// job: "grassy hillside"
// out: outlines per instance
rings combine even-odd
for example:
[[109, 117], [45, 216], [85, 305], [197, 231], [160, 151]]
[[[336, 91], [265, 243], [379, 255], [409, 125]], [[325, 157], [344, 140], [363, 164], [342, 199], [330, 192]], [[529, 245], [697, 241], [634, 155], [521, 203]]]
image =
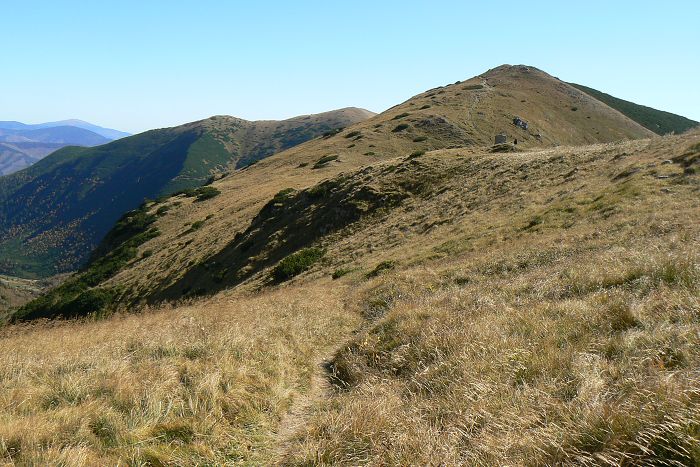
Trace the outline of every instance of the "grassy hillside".
[[[236, 240], [250, 255], [238, 271], [222, 273], [234, 255], [206, 260], [189, 280], [194, 287], [241, 284], [205, 298], [95, 321], [7, 326], [0, 340], [3, 376], [0, 457], [15, 463], [88, 465], [119, 462], [185, 465], [189, 464], [374, 465], [437, 464], [451, 465], [656, 464], [695, 465], [700, 461], [700, 386], [696, 376], [700, 359], [700, 226], [696, 223], [700, 185], [700, 132], [624, 142], [498, 153], [476, 148], [455, 148], [401, 156], [334, 173], [311, 187], [279, 192]], [[103, 284], [128, 284], [121, 276], [166, 252], [142, 253], [160, 242], [174, 220], [170, 211], [148, 224], [165, 232], [138, 247], [140, 259]], [[179, 196], [165, 203], [201, 214], [221, 201], [221, 195], [195, 203]], [[183, 244], [200, 235], [210, 240], [213, 219], [195, 217], [204, 224], [179, 238]], [[144, 205], [144, 213], [155, 213], [163, 203]], [[113, 233], [111, 243], [115, 246], [130, 236]], [[306, 240], [295, 234], [302, 225], [310, 235]]]
[[697, 127], [700, 123], [678, 115], [644, 106], [627, 101], [579, 84], [569, 83], [573, 86], [617, 110], [646, 128], [660, 135], [671, 133], [682, 133], [692, 128]]
[[[105, 285], [120, 288], [129, 301], [171, 299], [211, 292], [246, 281], [253, 275], [309, 241], [351, 220], [368, 204], [376, 203], [372, 193], [359, 193], [358, 207], [333, 209], [335, 200], [320, 194], [315, 197], [329, 203], [323, 206], [330, 214], [312, 228], [302, 220], [294, 220], [289, 212], [275, 208], [288, 194], [307, 189], [322, 181], [367, 165], [420, 152], [462, 146], [466, 152], [478, 152], [491, 147], [494, 135], [502, 131], [508, 134], [511, 142], [516, 138], [520, 149], [553, 147], [648, 137], [654, 134], [598, 101], [537, 69], [519, 66], [503, 66], [469, 80], [422, 93], [387, 111], [335, 134], [329, 134], [279, 153], [248, 167], [235, 171], [211, 184], [222, 194], [204, 202], [195, 202], [193, 197], [177, 196], [151, 205], [151, 211], [168, 210], [154, 222], [161, 234], [141, 246], [136, 257], [148, 249], [152, 254], [146, 258], [132, 261]], [[228, 269], [220, 279], [199, 279], [210, 262], [221, 262]], [[299, 208], [317, 209], [308, 193], [294, 200]], [[289, 238], [268, 230], [287, 221], [294, 223], [287, 228]], [[529, 122], [528, 130], [513, 125], [514, 115]], [[271, 245], [276, 247], [269, 251], [261, 251]]]
[[367, 117], [369, 112], [357, 109], [342, 110], [276, 122], [272, 121], [250, 122], [230, 117], [217, 117], [179, 127], [151, 131], [94, 148], [69, 147], [58, 151], [26, 170], [0, 179], [0, 272], [27, 277], [45, 276], [75, 269], [84, 263], [92, 250], [122, 214], [139, 206], [144, 200], [203, 185], [216, 174], [220, 175], [240, 164], [254, 162], [273, 153], [337, 128], [343, 127]]

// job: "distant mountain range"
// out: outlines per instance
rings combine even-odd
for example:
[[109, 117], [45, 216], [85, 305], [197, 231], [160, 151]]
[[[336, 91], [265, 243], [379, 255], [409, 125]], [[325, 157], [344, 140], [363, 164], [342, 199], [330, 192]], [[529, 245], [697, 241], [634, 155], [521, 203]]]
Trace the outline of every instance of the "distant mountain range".
[[0, 176], [9, 174], [23, 169], [35, 163], [56, 150], [66, 146], [80, 146], [89, 147], [101, 145], [129, 135], [128, 133], [102, 127], [79, 120], [66, 120], [37, 124], [26, 124], [14, 121], [0, 121]]

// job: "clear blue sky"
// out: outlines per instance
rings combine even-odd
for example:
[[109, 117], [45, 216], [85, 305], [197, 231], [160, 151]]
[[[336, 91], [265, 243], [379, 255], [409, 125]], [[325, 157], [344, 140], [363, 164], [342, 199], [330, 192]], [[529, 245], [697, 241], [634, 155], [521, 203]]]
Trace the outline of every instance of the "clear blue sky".
[[418, 1], [212, 1], [208, 0], [34, 1], [2, 0], [0, 120], [17, 120], [31, 123], [69, 118], [78, 118], [132, 132], [183, 123], [217, 114], [227, 114], [249, 119], [276, 119], [354, 105], [379, 112], [431, 87], [469, 78], [503, 63], [534, 65], [564, 80], [584, 84], [619, 97], [700, 120], [700, 1], [614, 1], [522, 1], [518, 2]]

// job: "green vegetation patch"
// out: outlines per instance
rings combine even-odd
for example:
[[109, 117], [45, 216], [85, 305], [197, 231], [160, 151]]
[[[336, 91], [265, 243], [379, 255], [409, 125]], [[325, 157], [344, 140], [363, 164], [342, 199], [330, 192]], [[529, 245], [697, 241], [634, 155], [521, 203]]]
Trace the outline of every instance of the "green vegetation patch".
[[342, 268], [342, 267], [337, 269], [333, 272], [331, 276], [333, 280], [336, 280], [354, 271], [354, 269], [352, 268]]
[[327, 166], [329, 163], [338, 159], [338, 155], [328, 155], [321, 158], [315, 163], [313, 167], [314, 169], [318, 169]]
[[207, 200], [212, 198], [220, 194], [220, 190], [210, 186], [205, 186], [199, 188], [195, 190], [196, 192], [196, 197], [195, 202], [199, 202]]
[[391, 131], [394, 132], [400, 132], [405, 130], [409, 128], [409, 125], [404, 123], [398, 125]]
[[341, 132], [344, 128], [342, 126], [341, 128], [337, 128], [327, 131], [322, 134], [322, 138], [327, 139]]
[[205, 186], [197, 188], [191, 188], [179, 191], [173, 195], [183, 195], [187, 197], [196, 197], [195, 202], [199, 202], [207, 200], [212, 198], [222, 193], [218, 189], [211, 186]]
[[282, 190], [281, 190], [277, 193], [275, 195], [272, 200], [275, 203], [281, 203], [290, 198], [297, 191], [293, 188], [286, 188]]
[[325, 250], [315, 247], [309, 247], [298, 251], [288, 256], [279, 262], [272, 272], [273, 278], [278, 281], [283, 281], [288, 280], [297, 275], [309, 269], [324, 256]]
[[371, 278], [376, 277], [382, 273], [386, 271], [394, 269], [396, 266], [396, 261], [386, 260], [388, 261], [383, 261], [378, 264], [372, 271], [368, 272], [365, 276], [367, 278]]

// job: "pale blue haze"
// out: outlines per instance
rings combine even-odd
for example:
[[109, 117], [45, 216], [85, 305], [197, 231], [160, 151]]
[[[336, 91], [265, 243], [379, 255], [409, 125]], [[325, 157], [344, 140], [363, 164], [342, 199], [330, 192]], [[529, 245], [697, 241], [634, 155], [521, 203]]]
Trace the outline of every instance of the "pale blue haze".
[[700, 24], [700, 2], [593, 1], [579, 2], [358, 1], [350, 2], [312, 1], [30, 1], [3, 0], [0, 4], [3, 19], [0, 34], [3, 43], [0, 79], [0, 120], [18, 120], [30, 123], [76, 118], [131, 132], [183, 123], [217, 114], [229, 114], [248, 119], [276, 119], [353, 105], [379, 112], [424, 90], [473, 76], [503, 63], [534, 65], [566, 81], [577, 82], [626, 99], [700, 120]]

